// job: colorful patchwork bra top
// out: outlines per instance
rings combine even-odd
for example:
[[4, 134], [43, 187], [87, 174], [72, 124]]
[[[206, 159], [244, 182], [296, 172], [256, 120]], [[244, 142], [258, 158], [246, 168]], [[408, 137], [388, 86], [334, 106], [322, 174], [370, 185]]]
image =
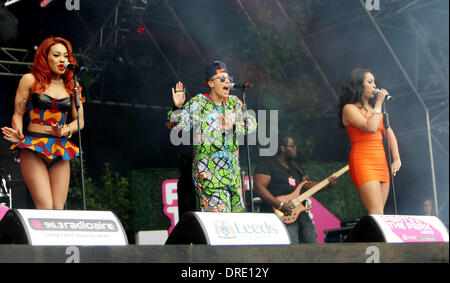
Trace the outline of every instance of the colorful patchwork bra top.
[[36, 93], [33, 93], [30, 100], [28, 105], [29, 107], [28, 111], [30, 123], [34, 124], [47, 125], [51, 125], [56, 123], [62, 126], [66, 123], [68, 111], [71, 109], [71, 97], [68, 97], [60, 99], [55, 99], [44, 93], [40, 95]]
[[[47, 134], [35, 133], [29, 132], [22, 140], [10, 147], [11, 150], [17, 150], [26, 149], [41, 154], [49, 167], [53, 162], [61, 159], [66, 160], [70, 160], [79, 155], [79, 148], [66, 137], [54, 137]], [[66, 123], [68, 111], [71, 109], [71, 98], [55, 99], [46, 94], [41, 94], [33, 93], [28, 104], [28, 113], [30, 121], [30, 124], [51, 125], [56, 123], [62, 126]]]

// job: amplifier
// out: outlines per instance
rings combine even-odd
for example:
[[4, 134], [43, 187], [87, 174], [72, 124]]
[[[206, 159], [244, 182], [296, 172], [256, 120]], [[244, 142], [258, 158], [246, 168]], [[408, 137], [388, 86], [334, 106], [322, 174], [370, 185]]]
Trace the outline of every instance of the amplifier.
[[0, 177], [5, 179], [7, 188], [11, 190], [11, 195], [9, 196], [12, 200], [12, 208], [23, 209], [29, 209], [34, 208], [34, 204], [32, 200], [31, 196], [26, 186], [21, 174], [19, 152], [15, 151], [11, 151], [6, 153], [0, 154]]

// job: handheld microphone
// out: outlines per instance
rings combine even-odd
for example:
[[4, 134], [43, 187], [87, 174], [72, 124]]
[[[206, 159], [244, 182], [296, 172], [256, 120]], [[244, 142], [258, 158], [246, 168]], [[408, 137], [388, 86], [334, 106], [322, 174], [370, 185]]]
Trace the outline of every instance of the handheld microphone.
[[64, 68], [67, 69], [81, 73], [88, 71], [89, 70], [85, 67], [79, 66], [72, 64], [68, 63], [70, 62], [65, 62], [64, 64]]
[[249, 83], [245, 83], [241, 84], [231, 83], [231, 88], [234, 89], [245, 90], [245, 89], [253, 87], [253, 84]]
[[[388, 94], [385, 98], [385, 100], [389, 101], [388, 102], [392, 100], [394, 98]], [[375, 94], [373, 95], [378, 95], [378, 94], [381, 90], [377, 88], [376, 88], [373, 93]]]

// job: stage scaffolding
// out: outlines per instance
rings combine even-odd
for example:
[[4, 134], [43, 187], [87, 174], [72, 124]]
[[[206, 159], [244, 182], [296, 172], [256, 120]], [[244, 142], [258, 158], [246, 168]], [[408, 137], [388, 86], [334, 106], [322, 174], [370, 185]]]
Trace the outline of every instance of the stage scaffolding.
[[[437, 146], [439, 153], [449, 157], [448, 147], [441, 143], [441, 135], [448, 139], [449, 131], [449, 42], [439, 37], [421, 21], [420, 14], [427, 13], [430, 17], [442, 18], [448, 22], [448, 11], [439, 8], [449, 0], [382, 1], [380, 10], [367, 11], [364, 0], [360, 0], [361, 6], [321, 20], [323, 28], [314, 33], [326, 32], [369, 19], [379, 35], [380, 43], [388, 49], [406, 82], [384, 87], [399, 90], [396, 94], [397, 98], [407, 96], [417, 100], [425, 112], [426, 126], [396, 133], [398, 138], [407, 139], [426, 134], [427, 136], [436, 214], [440, 214], [436, 185], [433, 145]], [[120, 91], [105, 93], [105, 70], [113, 65], [112, 69], [118, 81], [124, 80], [118, 63], [127, 64], [127, 56], [119, 52], [125, 40], [131, 39], [153, 47], [143, 51], [139, 60], [141, 64], [147, 64], [152, 71], [157, 72], [162, 70], [171, 77], [166, 80], [159, 80], [158, 84], [173, 84], [174, 79], [183, 81], [188, 88], [199, 82], [192, 76], [195, 72], [201, 70], [210, 59], [205, 51], [197, 45], [189, 29], [184, 22], [183, 16], [171, 0], [156, 1], [148, 0], [117, 0], [100, 28], [89, 31], [90, 43], [80, 52], [75, 55], [79, 64], [88, 67], [90, 71], [85, 77], [89, 102], [93, 103], [132, 107], [166, 110], [167, 105], [152, 105], [140, 103], [139, 98], [124, 94]], [[28, 72], [33, 60], [34, 50], [23, 48], [0, 47], [0, 76], [21, 76]], [[330, 117], [335, 114], [335, 104], [338, 96], [337, 92], [330, 83], [327, 74], [328, 70], [324, 69], [309, 42], [315, 34], [303, 34], [298, 30], [301, 39], [298, 43], [299, 47], [306, 51], [322, 81], [334, 101], [327, 106], [321, 116]], [[398, 56], [403, 50], [388, 38], [395, 32], [414, 39], [416, 54], [415, 58], [408, 58], [414, 61], [414, 68], [407, 68]], [[248, 19], [248, 23], [258, 32], [258, 24], [255, 18], [255, 11], [248, 8], [249, 3], [241, 0], [235, 0], [236, 12]], [[161, 36], [152, 31], [166, 28], [173, 30], [167, 35], [177, 46], [169, 52], [161, 40]], [[288, 22], [295, 17], [290, 10], [286, 9], [283, 1], [276, 0], [273, 4]], [[160, 56], [165, 66], [152, 64], [156, 55]], [[89, 26], [80, 12], [76, 11], [80, 20], [85, 26]], [[155, 13], [166, 15], [164, 20], [154, 18]], [[192, 56], [188, 57], [181, 50], [190, 48]], [[142, 28], [140, 35], [135, 32], [137, 28]]]

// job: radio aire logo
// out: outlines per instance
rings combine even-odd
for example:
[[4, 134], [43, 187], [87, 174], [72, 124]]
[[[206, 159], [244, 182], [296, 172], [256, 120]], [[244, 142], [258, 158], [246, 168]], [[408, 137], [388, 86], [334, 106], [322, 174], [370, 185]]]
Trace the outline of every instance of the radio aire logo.
[[219, 238], [228, 239], [236, 238], [237, 236], [236, 232], [230, 224], [225, 220], [218, 220], [216, 221], [215, 222], [215, 226], [217, 235]]
[[30, 225], [33, 230], [42, 231], [68, 231], [91, 232], [118, 232], [118, 227], [114, 221], [110, 220], [99, 220], [91, 219], [93, 220], [79, 219], [61, 219], [39, 218], [30, 218], [28, 221]]

